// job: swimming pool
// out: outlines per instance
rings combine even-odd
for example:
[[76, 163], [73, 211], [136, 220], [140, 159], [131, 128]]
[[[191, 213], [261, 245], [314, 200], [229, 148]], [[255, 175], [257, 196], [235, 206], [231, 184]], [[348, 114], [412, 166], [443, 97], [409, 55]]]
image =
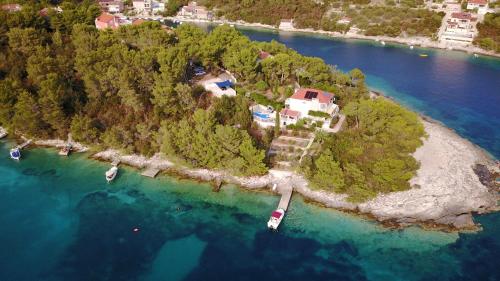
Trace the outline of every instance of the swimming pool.
[[267, 114], [259, 112], [253, 112], [253, 115], [262, 119], [267, 119], [271, 118], [269, 116], [269, 114]]

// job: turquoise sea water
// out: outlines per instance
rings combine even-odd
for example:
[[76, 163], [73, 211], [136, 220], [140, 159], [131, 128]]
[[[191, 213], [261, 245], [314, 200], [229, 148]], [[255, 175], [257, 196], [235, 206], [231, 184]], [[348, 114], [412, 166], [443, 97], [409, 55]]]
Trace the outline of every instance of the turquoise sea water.
[[478, 217], [486, 230], [477, 234], [462, 234], [425, 231], [415, 227], [396, 231], [384, 229], [376, 223], [336, 211], [326, 209], [304, 202], [300, 196], [295, 196], [282, 228], [276, 233], [268, 232], [265, 223], [280, 198], [266, 193], [245, 191], [233, 186], [225, 186], [220, 193], [211, 192], [210, 186], [189, 181], [179, 181], [163, 176], [154, 180], [142, 177], [134, 169], [122, 167], [114, 183], [105, 184], [104, 173], [110, 165], [87, 159], [87, 155], [72, 155], [68, 158], [59, 157], [54, 149], [31, 149], [24, 152], [22, 161], [14, 162], [7, 157], [9, 144], [0, 143], [0, 241], [0, 280], [146, 280], [151, 281], [174, 280], [455, 280], [500, 280], [500, 272], [497, 255], [500, 249], [500, 231], [497, 214]]
[[[187, 181], [180, 181], [164, 176], [153, 180], [139, 176], [135, 170], [122, 167], [114, 183], [105, 184], [104, 173], [110, 165], [87, 159], [87, 155], [72, 155], [68, 158], [59, 157], [54, 149], [30, 149], [23, 152], [23, 161], [17, 162], [8, 159], [9, 143], [0, 140], [0, 280], [12, 281], [37, 280], [145, 280], [149, 281], [180, 280], [382, 280], [500, 280], [500, 215], [493, 214], [476, 217], [485, 229], [477, 234], [461, 234], [422, 230], [416, 227], [399, 230], [388, 230], [371, 221], [304, 202], [300, 196], [295, 196], [279, 233], [268, 232], [265, 223], [280, 198], [263, 192], [250, 192], [231, 186], [225, 186], [220, 193], [213, 193], [208, 185]], [[266, 32], [246, 31], [253, 39], [265, 40], [278, 39], [305, 54], [320, 56], [344, 70], [359, 66], [367, 73], [370, 86], [380, 89], [398, 100], [451, 126], [498, 157], [499, 123], [499, 66], [497, 60], [467, 58], [464, 54], [424, 50], [430, 54], [429, 59], [420, 59], [408, 50], [397, 47], [380, 47], [367, 43], [352, 43], [304, 35], [284, 36]]]

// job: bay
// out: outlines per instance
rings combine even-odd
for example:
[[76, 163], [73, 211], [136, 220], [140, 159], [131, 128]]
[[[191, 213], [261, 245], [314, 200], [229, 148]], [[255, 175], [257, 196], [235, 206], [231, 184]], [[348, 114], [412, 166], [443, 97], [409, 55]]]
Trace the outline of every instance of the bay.
[[[343, 71], [359, 68], [366, 74], [369, 87], [378, 90], [409, 108], [441, 122], [472, 142], [480, 146], [498, 160], [500, 156], [500, 59], [481, 56], [477, 58], [470, 54], [454, 51], [418, 48], [411, 49], [407, 46], [388, 43], [384, 46], [376, 42], [357, 40], [341, 40], [321, 35], [287, 32], [278, 32], [262, 29], [238, 27], [241, 32], [253, 40], [262, 41], [276, 40], [304, 55], [322, 58], [325, 62]], [[420, 57], [425, 53], [429, 57]]]
[[[446, 233], [413, 227], [402, 230], [388, 230], [369, 220], [307, 203], [299, 196], [295, 196], [283, 225], [277, 233], [267, 231], [265, 223], [280, 198], [267, 193], [245, 191], [234, 186], [225, 186], [220, 193], [213, 193], [207, 184], [178, 180], [164, 176], [154, 180], [139, 176], [136, 170], [122, 167], [114, 183], [107, 184], [103, 175], [110, 165], [87, 159], [87, 155], [73, 155], [68, 158], [59, 157], [54, 149], [31, 149], [23, 152], [23, 161], [15, 162], [8, 158], [10, 143], [0, 141], [0, 280], [221, 280], [500, 280], [500, 270], [497, 256], [500, 251], [500, 216], [496, 214], [476, 216], [485, 229], [478, 233]], [[380, 47], [377, 43], [334, 40], [320, 36], [299, 34], [279, 34], [265, 31], [244, 29], [244, 33], [256, 40], [278, 40], [304, 54], [318, 56], [345, 71], [357, 66], [367, 73], [368, 84], [413, 109], [439, 120], [499, 158], [499, 62], [495, 59], [473, 57], [460, 53], [394, 46]], [[429, 53], [428, 59], [417, 56], [421, 52]]]

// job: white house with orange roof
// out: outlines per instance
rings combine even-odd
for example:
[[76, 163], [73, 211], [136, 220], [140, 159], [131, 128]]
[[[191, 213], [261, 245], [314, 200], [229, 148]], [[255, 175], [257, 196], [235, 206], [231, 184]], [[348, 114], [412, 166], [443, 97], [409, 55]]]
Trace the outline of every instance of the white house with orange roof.
[[327, 114], [325, 115], [332, 117], [339, 113], [339, 106], [333, 102], [335, 102], [335, 98], [334, 94], [321, 90], [309, 88], [301, 88], [296, 90], [292, 96], [285, 101], [285, 108], [280, 113], [280, 121], [283, 126], [294, 124], [301, 118], [307, 118], [315, 120], [321, 120], [328, 119], [330, 118], [318, 117], [318, 112]]
[[335, 98], [333, 94], [325, 91], [309, 88], [301, 88], [296, 90], [294, 94], [290, 98], [286, 99], [285, 104], [285, 108], [300, 112], [301, 117], [305, 117], [308, 116], [310, 111], [317, 111], [326, 113], [332, 116], [338, 113], [339, 109], [338, 105], [334, 104]]
[[455, 12], [451, 14], [450, 19], [446, 22], [446, 26], [445, 30], [441, 36], [441, 40], [442, 39], [459, 43], [470, 43], [473, 41], [475, 29], [475, 23], [477, 19], [473, 17], [471, 13], [465, 12]]
[[212, 12], [208, 10], [205, 6], [202, 6], [198, 5], [196, 1], [190, 1], [187, 5], [182, 7], [180, 11], [178, 12], [178, 16], [180, 16], [198, 19], [206, 20], [210, 20], [214, 17], [213, 16]]
[[477, 9], [478, 14], [486, 14], [488, 10], [488, 1], [486, 0], [468, 0], [467, 3], [467, 8], [468, 10], [472, 10]]
[[100, 16], [95, 19], [95, 25], [97, 29], [116, 29], [123, 25], [131, 24], [131, 21], [128, 20], [108, 13], [102, 13]]

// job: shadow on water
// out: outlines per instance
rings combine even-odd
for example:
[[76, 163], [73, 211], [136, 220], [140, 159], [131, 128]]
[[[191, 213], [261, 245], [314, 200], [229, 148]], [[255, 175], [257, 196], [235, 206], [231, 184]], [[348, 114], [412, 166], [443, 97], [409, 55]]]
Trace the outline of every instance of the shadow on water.
[[26, 168], [22, 170], [22, 174], [26, 176], [34, 176], [46, 178], [58, 178], [57, 171], [56, 169], [50, 169], [41, 171], [37, 168]]
[[[224, 235], [211, 237], [198, 265], [188, 276], [185, 280], [311, 280], [366, 280], [361, 268], [352, 263], [357, 251], [354, 246], [345, 241], [332, 245], [323, 245], [314, 239], [302, 238], [295, 238], [279, 233], [270, 232], [265, 230], [255, 233], [254, 244], [250, 247], [238, 240]], [[348, 248], [351, 250], [344, 252], [340, 255], [334, 252], [340, 248]], [[327, 249], [328, 256], [324, 257], [317, 254], [322, 249]], [[227, 243], [230, 238], [232, 243]]]

